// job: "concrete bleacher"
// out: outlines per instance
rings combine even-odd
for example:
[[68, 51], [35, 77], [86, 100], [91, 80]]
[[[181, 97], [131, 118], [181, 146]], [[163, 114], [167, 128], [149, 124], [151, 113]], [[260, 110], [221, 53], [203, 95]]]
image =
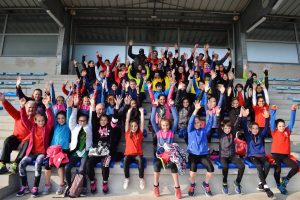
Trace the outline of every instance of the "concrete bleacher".
[[[144, 154], [147, 164], [145, 172], [146, 187], [144, 191], [140, 191], [138, 184], [138, 171], [135, 164], [132, 165], [130, 170], [131, 176], [131, 181], [127, 190], [123, 191], [123, 184], [124, 174], [121, 162], [112, 163], [110, 171], [110, 176], [109, 180], [110, 186], [110, 196], [119, 195], [134, 195], [139, 194], [143, 195], [152, 194], [153, 176], [153, 151], [152, 136], [150, 133], [144, 140], [143, 146]], [[300, 94], [289, 93], [290, 89], [284, 92], [273, 87], [279, 85], [278, 82], [283, 82], [286, 87], [298, 86], [292, 81], [280, 81], [272, 80], [270, 83], [269, 95], [270, 93], [271, 104], [276, 104], [279, 108], [276, 116], [285, 119], [288, 124], [289, 119], [290, 109], [289, 109], [293, 102], [289, 97], [300, 97]], [[61, 90], [61, 85], [67, 80], [75, 80], [77, 75], [52, 75], [38, 76], [28, 75], [22, 77], [22, 81], [35, 81], [35, 85], [30, 85], [22, 86], [24, 93], [29, 96], [34, 88], [44, 88], [46, 82], [53, 79], [56, 95], [64, 95]], [[18, 190], [18, 175], [1, 175], [0, 194], [0, 199]], [[244, 193], [257, 193], [256, 186], [258, 182], [258, 178], [256, 174], [256, 169], [246, 165], [246, 168], [242, 183]], [[0, 148], [2, 148], [4, 139], [12, 133], [14, 121], [4, 110], [0, 110]], [[165, 173], [163, 169], [160, 181], [161, 192], [171, 198], [173, 198], [174, 191], [173, 182], [168, 169]], [[295, 127], [291, 139], [292, 143], [291, 147], [293, 152], [300, 153], [300, 112], [297, 112]], [[221, 194], [222, 172], [218, 163], [214, 163], [215, 173], [211, 183], [213, 194]], [[196, 195], [203, 196], [203, 190], [200, 186], [206, 171], [199, 166], [198, 173]], [[188, 193], [189, 179], [188, 170], [186, 170], [186, 174], [180, 177], [180, 183], [184, 195]], [[299, 191], [298, 183], [300, 183], [300, 176], [296, 175], [291, 181], [287, 188], [289, 192], [294, 192]], [[101, 187], [102, 181], [101, 169], [96, 167], [96, 176], [98, 180], [98, 194], [94, 195], [89, 194], [89, 196], [98, 197], [102, 197]], [[268, 183], [274, 190], [277, 197], [282, 198], [282, 195], [278, 194], [279, 190], [275, 189], [275, 182], [273, 176], [273, 170], [271, 170], [268, 179]], [[229, 175], [228, 180], [230, 184], [230, 189], [233, 194], [233, 181], [237, 174], [237, 170], [229, 170]], [[150, 116], [150, 111], [151, 105], [147, 101], [144, 105], [148, 113], [145, 117], [145, 126], [147, 127]], [[33, 179], [34, 173], [33, 166], [29, 166], [28, 171], [29, 185], [33, 185]], [[5, 86], [0, 87], [0, 92], [15, 92], [15, 87]], [[7, 97], [17, 109], [19, 106], [18, 97]], [[218, 139], [214, 138], [210, 146], [211, 150], [218, 150]], [[54, 192], [58, 182], [58, 177], [55, 171], [52, 180]], [[16, 80], [16, 76], [0, 76], [0, 78], [5, 77], [5, 81], [10, 81], [12, 82]], [[184, 148], [186, 148], [184, 141], [176, 135], [175, 142], [179, 143]], [[266, 139], [266, 146], [267, 152], [270, 152], [270, 148], [272, 139]], [[121, 151], [125, 149], [124, 137], [122, 139], [118, 150]], [[41, 178], [40, 190], [42, 190], [44, 182], [44, 177]], [[287, 172], [288, 168], [283, 168], [283, 177]], [[236, 80], [235, 83], [242, 82], [242, 80]], [[265, 193], [261, 196], [265, 197]], [[13, 199], [13, 195], [9, 197]]]

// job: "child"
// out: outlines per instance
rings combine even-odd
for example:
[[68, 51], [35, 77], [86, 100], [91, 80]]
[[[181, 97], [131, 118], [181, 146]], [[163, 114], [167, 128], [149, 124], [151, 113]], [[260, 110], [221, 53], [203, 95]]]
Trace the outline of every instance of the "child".
[[[54, 131], [51, 142], [50, 141], [50, 146], [57, 145], [61, 146], [62, 150], [65, 154], [69, 152], [70, 131], [69, 126], [69, 120], [71, 115], [73, 103], [73, 97], [69, 97], [68, 101], [67, 102], [67, 112], [63, 111], [59, 111], [56, 115], [56, 119], [54, 122]], [[50, 165], [49, 160], [45, 166], [45, 184], [43, 192], [44, 195], [50, 194], [49, 193], [51, 186], [50, 180], [51, 176], [51, 171], [52, 165]], [[64, 191], [65, 186], [64, 177], [64, 169], [65, 165], [63, 164], [62, 163], [58, 169], [58, 174], [60, 179], [59, 186], [57, 189], [56, 194], [58, 195], [62, 195]]]
[[88, 96], [84, 96], [83, 99], [83, 100], [79, 107], [79, 112], [82, 114], [87, 115], [89, 114], [90, 106], [90, 98]]
[[191, 106], [188, 98], [186, 96], [181, 102], [181, 104], [179, 108], [178, 109], [178, 119], [179, 117], [178, 126], [178, 135], [180, 138], [184, 138], [186, 143], [188, 141], [186, 136], [188, 124], [188, 120], [190, 117], [193, 111], [193, 106]]
[[53, 81], [49, 81], [49, 84], [51, 88], [52, 105], [53, 111], [54, 111], [54, 115], [55, 115], [60, 111], [66, 111], [66, 109], [65, 100], [63, 96], [57, 96], [56, 98], [55, 93], [55, 91]]
[[241, 188], [240, 184], [244, 173], [245, 167], [245, 166], [242, 160], [236, 155], [235, 150], [235, 145], [234, 140], [236, 132], [239, 126], [240, 121], [241, 113], [239, 119], [233, 126], [230, 121], [226, 120], [223, 121], [219, 129], [220, 141], [220, 161], [223, 167], [222, 171], [223, 177], [223, 187], [222, 191], [224, 194], [228, 194], [228, 186], [227, 182], [228, 172], [228, 165], [230, 162], [236, 164], [238, 169], [238, 172], [236, 180], [234, 181], [235, 191], [237, 194], [241, 194]]
[[138, 164], [140, 182], [139, 186], [142, 191], [145, 187], [144, 174], [144, 166], [143, 153], [142, 144], [143, 140], [144, 120], [144, 110], [143, 108], [139, 108], [140, 114], [140, 125], [138, 125], [138, 120], [134, 119], [135, 120], [130, 120], [131, 112], [132, 109], [129, 109], [127, 113], [125, 125], [125, 131], [126, 129], [125, 137], [124, 168], [125, 179], [124, 181], [123, 188], [126, 190], [128, 186], [129, 182], [129, 165], [131, 162], [136, 160]]
[[95, 171], [94, 169], [97, 163], [100, 162], [102, 163], [102, 172], [103, 180], [102, 189], [104, 194], [107, 194], [109, 190], [108, 184], [109, 170], [109, 166], [111, 158], [116, 150], [117, 146], [115, 141], [116, 141], [117, 134], [118, 112], [122, 99], [119, 95], [114, 101], [116, 105], [114, 111], [111, 121], [107, 115], [102, 115], [99, 120], [95, 111], [95, 105], [94, 98], [92, 98], [92, 115], [93, 137], [93, 147], [100, 148], [105, 148], [108, 150], [102, 154], [91, 155], [91, 151], [90, 150], [89, 157], [87, 164], [87, 173], [90, 180], [90, 185], [91, 193], [96, 193], [97, 189], [97, 181], [95, 178]]
[[[202, 185], [205, 190], [205, 196], [213, 196], [210, 189], [209, 182], [211, 178], [214, 171], [214, 168], [209, 158], [209, 152], [207, 136], [210, 131], [212, 127], [213, 122], [213, 118], [211, 114], [207, 116], [207, 122], [205, 126], [203, 121], [200, 121], [200, 117], [197, 114], [201, 107], [199, 101], [194, 102], [195, 109], [190, 119], [189, 119], [187, 135], [188, 135], [188, 143], [187, 152], [190, 154], [188, 159], [190, 164], [190, 180], [191, 182], [189, 190], [189, 196], [194, 196], [196, 174], [197, 170], [197, 164], [202, 162], [207, 171], [206, 175], [205, 180]], [[220, 108], [216, 108], [216, 116], [219, 116], [220, 112]]]
[[273, 198], [274, 194], [273, 193], [268, 186], [266, 182], [266, 179], [268, 175], [270, 169], [270, 165], [268, 161], [265, 156], [265, 148], [264, 139], [267, 135], [268, 133], [267, 132], [269, 124], [269, 114], [267, 110], [265, 109], [262, 115], [265, 119], [264, 129], [261, 132], [259, 129], [259, 125], [255, 122], [251, 122], [248, 129], [247, 122], [247, 116], [249, 115], [249, 111], [248, 109], [244, 111], [243, 110], [242, 116], [243, 116], [242, 120], [242, 124], [247, 144], [247, 157], [249, 157], [250, 161], [255, 165], [257, 169], [260, 182], [258, 186], [257, 190], [261, 191], [265, 191], [267, 195], [269, 198]]
[[25, 97], [20, 99], [21, 113], [21, 118], [23, 123], [30, 132], [30, 136], [29, 145], [26, 151], [26, 155], [19, 164], [19, 173], [21, 180], [21, 187], [19, 191], [16, 196], [19, 197], [29, 193], [29, 189], [27, 179], [26, 170], [26, 166], [32, 162], [32, 160], [36, 160], [35, 167], [35, 174], [34, 185], [32, 189], [31, 188], [32, 197], [37, 197], [39, 194], [38, 189], [40, 181], [41, 176], [42, 166], [45, 155], [49, 142], [49, 138], [51, 130], [53, 126], [54, 120], [53, 114], [50, 107], [50, 96], [48, 96], [43, 99], [44, 106], [45, 104], [47, 117], [40, 113], [35, 115], [34, 120], [34, 124], [29, 120], [25, 110], [25, 105], [26, 101]]
[[[171, 110], [174, 122], [173, 121], [172, 129], [170, 129], [170, 125], [171, 123], [169, 119], [163, 118], [160, 120], [160, 125], [161, 129], [158, 128], [158, 125], [155, 120], [156, 107], [152, 106], [151, 121], [152, 125], [157, 137], [157, 146], [159, 147], [163, 147], [164, 143], [168, 143], [169, 144], [173, 143], [174, 139], [174, 133], [176, 130], [178, 122], [178, 116], [176, 108], [174, 105], [171, 105]], [[154, 194], [156, 197], [160, 196], [159, 183], [159, 179], [160, 173], [162, 166], [162, 162], [157, 159], [154, 168]], [[175, 197], [178, 199], [182, 198], [181, 197], [181, 192], [178, 177], [178, 171], [177, 166], [173, 163], [171, 161], [170, 165], [172, 176], [175, 186]]]
[[[282, 194], [287, 194], [286, 187], [289, 181], [293, 176], [297, 174], [298, 170], [298, 164], [289, 158], [290, 152], [291, 154], [290, 147], [290, 137], [295, 121], [297, 105], [293, 105], [291, 108], [291, 114], [290, 121], [288, 127], [285, 126], [285, 122], [283, 119], [279, 119], [275, 120], [276, 118], [276, 114], [277, 106], [273, 105], [271, 109], [271, 121], [270, 119], [271, 127], [271, 133], [273, 140], [271, 150], [272, 156], [275, 161], [274, 177], [278, 188]], [[292, 169], [289, 172], [286, 177], [282, 178], [282, 182], [280, 182], [281, 163], [285, 163], [289, 167]]]
[[264, 93], [264, 97], [262, 96], [258, 96], [260, 97], [256, 98], [256, 86], [257, 85], [253, 84], [253, 88], [252, 101], [253, 107], [252, 105], [255, 115], [255, 122], [259, 125], [260, 131], [264, 129], [264, 120], [265, 120], [263, 116], [264, 110], [269, 110], [269, 98], [268, 93], [264, 85], [260, 85], [263, 87]]
[[[65, 194], [67, 196], [72, 183], [72, 176], [71, 171], [73, 167], [75, 167], [76, 163], [80, 161], [79, 173], [83, 174], [84, 180], [83, 185], [83, 189], [80, 196], [86, 196], [87, 192], [87, 181], [85, 176], [86, 172], [86, 164], [88, 157], [88, 151], [92, 144], [92, 131], [91, 118], [86, 115], [82, 114], [77, 117], [78, 113], [78, 109], [80, 100], [77, 94], [74, 98], [72, 113], [69, 122], [69, 126], [71, 131], [71, 135], [70, 152], [69, 163], [65, 167], [65, 175], [67, 184], [67, 188]], [[91, 111], [90, 114], [91, 115]]]

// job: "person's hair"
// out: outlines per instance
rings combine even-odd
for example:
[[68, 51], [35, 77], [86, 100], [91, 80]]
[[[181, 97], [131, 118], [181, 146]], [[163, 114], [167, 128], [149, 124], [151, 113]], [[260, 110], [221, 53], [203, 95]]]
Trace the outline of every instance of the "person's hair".
[[109, 59], [105, 59], [105, 62], [110, 62], [110, 60]]
[[118, 83], [115, 81], [114, 80], [111, 84], [112, 85], [110, 86], [115, 85], [118, 87]]
[[166, 98], [167, 97], [163, 94], [160, 94], [157, 99], [161, 99], [159, 98], [162, 97], [162, 96]]
[[62, 116], [66, 117], [66, 111], [62, 110], [58, 112], [57, 111], [56, 117], [59, 115], [64, 115]]
[[77, 121], [78, 121], [80, 117], [85, 117], [87, 122], [89, 117], [87, 114], [86, 114], [79, 112], [78, 114]]
[[232, 104], [235, 100], [238, 101], [238, 98], [237, 97], [233, 97], [231, 101]]
[[253, 78], [255, 75], [257, 78], [257, 74], [256, 73], [252, 73], [251, 77]]
[[259, 99], [263, 99], [265, 102], [265, 98], [263, 96], [259, 96], [257, 99], [257, 103], [259, 100]]
[[87, 69], [85, 68], [84, 67], [81, 71], [82, 74], [83, 71], [87, 72]]
[[91, 60], [87, 63], [89, 64], [94, 63], [94, 62], [95, 61]]
[[216, 97], [212, 96], [211, 95], [208, 99], [210, 101], [213, 97], [216, 101], [217, 100]]
[[156, 89], [158, 87], [162, 87], [162, 83], [161, 82], [157, 82], [155, 85]]
[[109, 122], [109, 118], [110, 119], [108, 115], [104, 114], [100, 116], [100, 121], [102, 117], [103, 119], [103, 117], [107, 119]]
[[136, 80], [134, 79], [130, 79], [129, 82], [131, 83], [135, 83], [136, 85]]
[[236, 88], [241, 87], [243, 90], [243, 85], [239, 83], [237, 85], [236, 83], [235, 89], [238, 89]]
[[107, 102], [112, 101], [110, 100], [114, 100], [114, 96], [110, 94], [110, 95], [107, 96]]
[[276, 128], [280, 122], [284, 123], [285, 125], [285, 121], [282, 119], [277, 119], [276, 121], [275, 119]]
[[57, 96], [56, 99], [61, 98], [64, 100], [66, 99], [64, 97], [60, 95], [61, 96]]
[[201, 117], [199, 115], [195, 115], [195, 119], [199, 119], [197, 120], [201, 121]]
[[252, 129], [253, 126], [258, 126], [259, 127], [258, 123], [254, 122], [252, 122], [249, 124], [249, 128]]
[[188, 100], [189, 104], [190, 102], [188, 97], [184, 97], [181, 99], [181, 103], [182, 105], [183, 101]]
[[[131, 119], [129, 122], [130, 126], [132, 123], [136, 123], [138, 127], [139, 130], [139, 123], [137, 119]], [[133, 134], [133, 133], [130, 129], [130, 138], [132, 138]], [[139, 133], [138, 132], [138, 129], [137, 132], [135, 134]]]
[[231, 122], [228, 120], [223, 120], [221, 123], [221, 128], [224, 128], [225, 126], [230, 127], [232, 127]]

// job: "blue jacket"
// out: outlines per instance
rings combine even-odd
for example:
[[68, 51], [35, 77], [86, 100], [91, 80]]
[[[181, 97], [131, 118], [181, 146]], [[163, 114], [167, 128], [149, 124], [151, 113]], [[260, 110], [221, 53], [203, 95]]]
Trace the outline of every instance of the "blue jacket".
[[252, 156], [256, 156], [260, 157], [261, 156], [265, 156], [265, 149], [264, 138], [267, 136], [268, 132], [269, 122], [269, 118], [266, 118], [265, 120], [265, 124], [264, 129], [255, 136], [249, 131], [247, 124], [247, 118], [245, 118], [243, 117], [242, 121], [242, 125], [247, 144], [247, 155], [248, 157]]
[[70, 108], [67, 108], [67, 115], [65, 124], [61, 125], [55, 120], [54, 127], [54, 132], [53, 137], [51, 141], [50, 146], [55, 145], [61, 145], [62, 147], [62, 149], [67, 150], [69, 149], [70, 137], [69, 120], [72, 112], [72, 108], [68, 107]]
[[207, 115], [207, 117], [208, 119], [205, 127], [201, 129], [195, 129], [194, 126], [195, 116], [193, 113], [190, 119], [189, 118], [188, 129], [188, 133], [187, 131], [188, 137], [188, 143], [187, 152], [196, 155], [208, 155], [209, 153], [208, 143], [207, 136], [212, 127], [213, 122], [213, 118], [211, 115]]

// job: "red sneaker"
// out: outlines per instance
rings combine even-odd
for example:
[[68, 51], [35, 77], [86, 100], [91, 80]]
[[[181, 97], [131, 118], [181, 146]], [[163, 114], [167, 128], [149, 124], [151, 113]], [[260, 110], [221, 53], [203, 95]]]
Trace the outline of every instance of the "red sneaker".
[[159, 197], [160, 195], [160, 193], [159, 186], [154, 186], [154, 195], [155, 197]]
[[177, 199], [181, 199], [182, 195], [180, 187], [176, 188], [175, 186], [175, 196]]

